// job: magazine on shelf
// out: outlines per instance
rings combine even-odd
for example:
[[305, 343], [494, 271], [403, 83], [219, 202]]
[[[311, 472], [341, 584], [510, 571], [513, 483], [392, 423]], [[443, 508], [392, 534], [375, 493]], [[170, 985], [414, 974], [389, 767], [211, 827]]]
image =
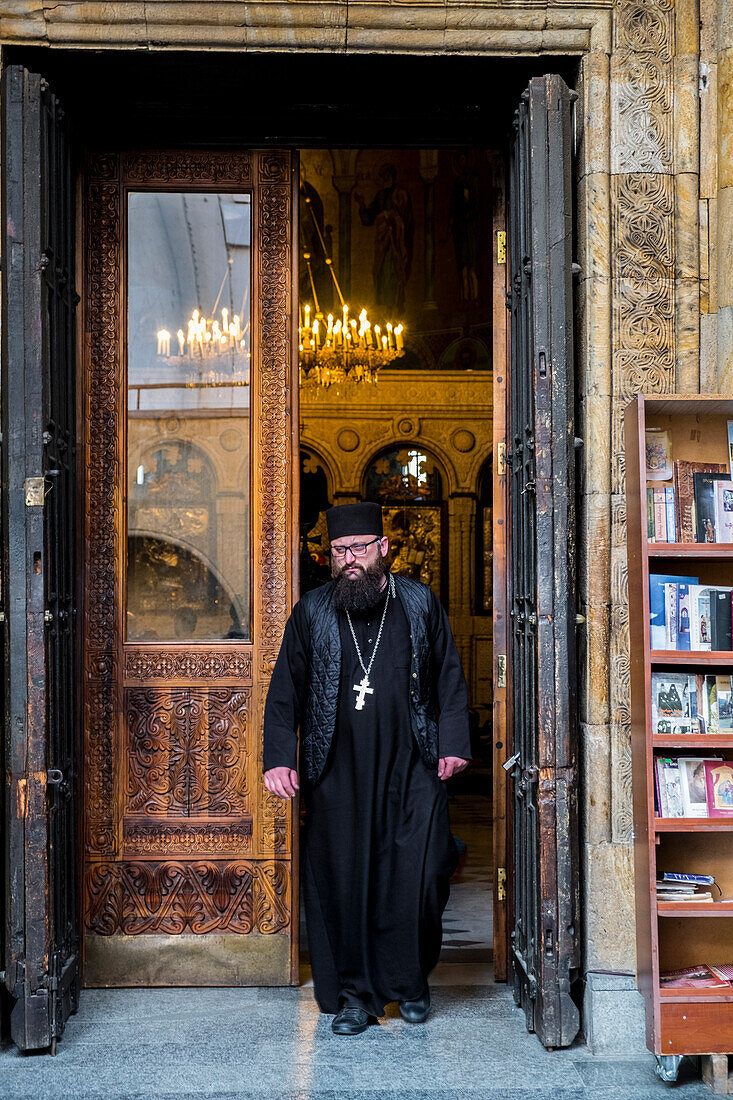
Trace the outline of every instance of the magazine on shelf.
[[663, 818], [679, 818], [684, 817], [684, 805], [682, 793], [680, 771], [677, 758], [659, 756], [656, 760], [656, 771], [657, 789], [660, 813]]
[[669, 736], [702, 732], [698, 707], [697, 675], [688, 673], [672, 673], [652, 672], [652, 731], [655, 736]]
[[731, 985], [733, 982], [733, 964], [716, 964], [710, 966], [711, 971], [719, 978], [726, 981]]
[[660, 985], [661, 989], [680, 988], [723, 988], [728, 987], [730, 983], [724, 978], [715, 973], [709, 966], [702, 964], [701, 965], [660, 973]]
[[[706, 818], [712, 816], [727, 816], [725, 799], [733, 796], [733, 765], [714, 755], [708, 754], [704, 756], [658, 756], [655, 760], [655, 785], [657, 808], [660, 816], [664, 818]], [[718, 788], [719, 810], [713, 814], [711, 799], [709, 774], [714, 771]], [[717, 775], [720, 767], [727, 767], [731, 774], [731, 792], [725, 786], [725, 776]], [[733, 802], [729, 813], [733, 816]], [[683, 889], [685, 884], [681, 884], [678, 888]]]
[[678, 761], [683, 807], [683, 816], [687, 818], [708, 818], [708, 808], [706, 788], [706, 773], [705, 768], [706, 758], [698, 757], [679, 757]]
[[715, 882], [715, 876], [706, 874], [700, 874], [677, 872], [664, 872], [661, 879], [666, 883], [680, 883], [696, 885], [713, 885]]
[[733, 485], [729, 482], [717, 481], [716, 486], [716, 541], [720, 543], [733, 543]]

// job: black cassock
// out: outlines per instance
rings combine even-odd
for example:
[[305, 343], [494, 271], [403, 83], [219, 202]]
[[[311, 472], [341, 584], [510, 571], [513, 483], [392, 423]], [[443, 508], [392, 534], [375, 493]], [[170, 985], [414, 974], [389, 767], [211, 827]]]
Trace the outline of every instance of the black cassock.
[[[373, 695], [366, 695], [363, 710], [354, 709], [358, 693], [352, 689], [364, 678], [345, 614], [339, 614], [342, 659], [337, 726], [324, 772], [316, 785], [301, 783], [307, 810], [302, 868], [306, 923], [316, 999], [323, 1012], [335, 1013], [345, 1004], [363, 1007], [372, 1015], [382, 1016], [386, 1003], [420, 998], [427, 976], [438, 961], [442, 936], [441, 921], [457, 856], [449, 828], [446, 785], [423, 761], [410, 726], [410, 631], [400, 599], [390, 597], [382, 635], [370, 676]], [[267, 698], [264, 731], [264, 768], [297, 766], [296, 730], [307, 670], [307, 628], [302, 608], [297, 604], [288, 623]], [[470, 757], [466, 683], [447, 617], [437, 598], [433, 597], [431, 620], [433, 674], [439, 707], [439, 756]], [[371, 613], [350, 615], [366, 666], [372, 653], [387, 595]]]

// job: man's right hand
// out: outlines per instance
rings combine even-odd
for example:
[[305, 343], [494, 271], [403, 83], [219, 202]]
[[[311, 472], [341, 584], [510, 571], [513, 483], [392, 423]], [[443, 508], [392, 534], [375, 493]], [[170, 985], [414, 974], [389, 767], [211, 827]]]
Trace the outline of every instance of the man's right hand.
[[298, 782], [297, 771], [284, 767], [278, 767], [267, 770], [264, 774], [264, 779], [265, 785], [270, 792], [281, 798], [288, 799], [292, 798], [299, 788]]

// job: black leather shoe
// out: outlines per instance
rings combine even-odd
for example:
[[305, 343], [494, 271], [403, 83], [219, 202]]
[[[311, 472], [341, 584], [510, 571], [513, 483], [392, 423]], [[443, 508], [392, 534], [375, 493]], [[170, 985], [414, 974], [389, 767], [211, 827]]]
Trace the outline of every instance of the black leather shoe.
[[359, 1034], [367, 1029], [369, 1022], [369, 1015], [365, 1010], [357, 1007], [349, 1006], [345, 1006], [335, 1017], [332, 1023], [332, 1031], [338, 1035], [355, 1035]]
[[416, 1000], [399, 1002], [399, 1011], [402, 1016], [407, 1022], [414, 1023], [423, 1023], [427, 1018], [431, 1007], [430, 992], [426, 983], [425, 991], [422, 997]]

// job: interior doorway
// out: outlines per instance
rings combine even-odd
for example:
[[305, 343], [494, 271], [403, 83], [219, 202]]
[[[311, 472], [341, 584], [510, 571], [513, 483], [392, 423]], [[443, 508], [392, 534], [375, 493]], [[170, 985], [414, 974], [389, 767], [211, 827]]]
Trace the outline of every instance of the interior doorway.
[[[503, 158], [500, 151], [466, 147], [432, 148], [315, 148], [299, 150], [298, 314], [299, 318], [300, 594], [330, 579], [325, 510], [332, 504], [366, 499], [382, 505], [391, 570], [428, 584], [447, 610], [468, 683], [473, 760], [469, 770], [449, 782], [451, 826], [464, 851], [444, 918], [444, 944], [440, 969], [454, 981], [493, 981], [493, 514], [493, 397], [496, 278], [503, 279], [502, 258], [494, 246], [503, 227]], [[499, 946], [499, 978], [505, 975], [503, 944]], [[506, 307], [501, 300], [498, 328]]]

